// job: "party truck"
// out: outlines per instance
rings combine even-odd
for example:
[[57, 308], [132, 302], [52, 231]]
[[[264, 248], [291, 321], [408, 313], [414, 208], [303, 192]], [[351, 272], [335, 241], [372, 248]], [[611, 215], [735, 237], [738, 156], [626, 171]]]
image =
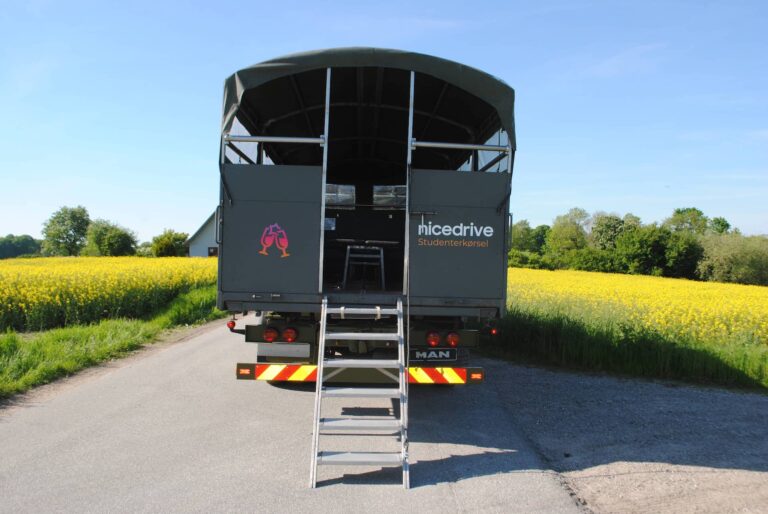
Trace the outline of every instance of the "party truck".
[[[225, 83], [220, 160], [220, 202], [216, 220], [219, 255], [218, 308], [231, 312], [262, 311], [263, 323], [232, 329], [257, 345], [257, 367], [239, 377], [272, 380], [314, 380], [315, 373], [288, 373], [297, 364], [317, 365], [323, 299], [346, 312], [331, 314], [327, 327], [363, 333], [385, 325], [389, 316], [353, 312], [349, 309], [394, 307], [400, 299], [405, 313], [407, 361], [423, 371], [411, 373], [410, 381], [470, 380], [461, 370], [447, 378], [435, 369], [466, 368], [469, 348], [477, 344], [479, 332], [464, 327], [481, 326], [503, 313], [506, 302], [506, 258], [510, 227], [508, 212], [514, 149], [513, 89], [495, 77], [465, 65], [422, 54], [369, 48], [346, 48], [302, 53], [274, 59], [235, 72]], [[326, 355], [370, 360], [397, 352], [391, 341], [353, 339], [328, 341]], [[349, 370], [337, 373], [336, 381], [378, 380], [381, 374]]]
[[[277, 58], [237, 71], [225, 81], [220, 157], [220, 201], [216, 217], [216, 236], [219, 247], [218, 308], [234, 313], [227, 326], [257, 348], [255, 362], [237, 364], [237, 378], [273, 381], [316, 381], [317, 389], [311, 485], [317, 464], [402, 465], [407, 487], [407, 392], [409, 383], [460, 384], [483, 381], [483, 369], [469, 367], [469, 349], [478, 344], [480, 332], [503, 313], [506, 303], [506, 259], [510, 229], [509, 203], [515, 142], [513, 89], [499, 79], [468, 66], [432, 56], [403, 51], [368, 48], [344, 48], [301, 53]], [[401, 456], [317, 451], [319, 434], [335, 430], [400, 430], [403, 436]], [[401, 418], [390, 421], [320, 417], [321, 401], [326, 396], [399, 398]], [[252, 311], [262, 315], [261, 322], [239, 327], [234, 314]], [[359, 387], [363, 384], [384, 383], [378, 387]], [[357, 383], [358, 387], [337, 387], [345, 383]]]

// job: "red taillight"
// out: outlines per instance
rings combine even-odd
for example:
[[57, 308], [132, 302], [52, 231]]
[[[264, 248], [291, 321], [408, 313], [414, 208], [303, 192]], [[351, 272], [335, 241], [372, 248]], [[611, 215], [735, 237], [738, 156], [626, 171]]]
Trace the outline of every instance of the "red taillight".
[[264, 330], [263, 337], [264, 341], [268, 342], [272, 342], [276, 341], [279, 337], [279, 331], [274, 328], [268, 328]]
[[499, 331], [498, 328], [494, 327], [490, 329], [490, 333], [493, 337], [494, 336], [498, 335]]
[[458, 344], [460, 339], [459, 334], [454, 332], [451, 332], [447, 334], [446, 339], [447, 344], [451, 347], [456, 347]]
[[298, 331], [293, 328], [285, 328], [282, 333], [282, 337], [283, 341], [290, 343], [295, 342], [298, 337]]
[[230, 330], [234, 330], [236, 324], [235, 320], [229, 320], [226, 325]]
[[439, 333], [435, 332], [428, 332], [426, 336], [426, 340], [427, 344], [431, 347], [436, 347], [439, 345], [440, 341], [440, 337]]

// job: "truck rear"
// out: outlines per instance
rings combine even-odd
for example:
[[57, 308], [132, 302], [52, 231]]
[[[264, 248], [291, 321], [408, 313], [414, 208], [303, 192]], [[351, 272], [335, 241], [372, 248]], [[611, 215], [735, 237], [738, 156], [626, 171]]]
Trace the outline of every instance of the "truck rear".
[[[509, 201], [515, 144], [512, 87], [481, 71], [432, 56], [392, 50], [349, 48], [296, 54], [264, 62], [236, 72], [226, 80], [220, 154], [221, 195], [216, 219], [219, 260], [218, 307], [233, 313], [229, 328], [257, 347], [255, 362], [237, 364], [237, 378], [277, 381], [316, 381], [319, 359], [386, 359], [398, 354], [397, 342], [385, 337], [377, 340], [364, 334], [394, 333], [395, 305], [402, 305], [408, 378], [411, 383], [466, 383], [483, 380], [483, 370], [471, 367], [469, 350], [478, 344], [481, 331], [502, 314], [506, 304], [506, 259], [510, 228]], [[334, 381], [385, 382], [394, 380], [392, 373], [369, 366], [337, 370]], [[241, 326], [233, 315], [255, 310], [262, 322]], [[326, 341], [319, 356], [322, 334], [332, 329], [347, 337]], [[323, 312], [328, 312], [326, 328], [321, 328]]]

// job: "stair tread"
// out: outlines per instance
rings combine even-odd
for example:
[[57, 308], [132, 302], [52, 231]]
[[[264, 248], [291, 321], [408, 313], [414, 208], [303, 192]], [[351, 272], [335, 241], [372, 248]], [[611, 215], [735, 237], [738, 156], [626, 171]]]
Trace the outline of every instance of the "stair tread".
[[399, 388], [372, 388], [338, 387], [323, 387], [322, 394], [325, 397], [352, 397], [387, 398], [399, 398], [401, 394]]
[[317, 465], [401, 465], [403, 460], [401, 452], [345, 452], [323, 451], [318, 453]]
[[399, 368], [400, 362], [394, 359], [329, 359], [324, 362], [324, 366], [328, 368], [390, 368]]
[[401, 429], [401, 423], [399, 419], [367, 419], [345, 418], [323, 418], [320, 423], [320, 428], [324, 430], [391, 430], [395, 431]]
[[327, 314], [367, 314], [374, 315], [379, 314], [383, 316], [392, 316], [401, 313], [395, 308], [382, 308], [378, 309], [374, 308], [357, 307], [349, 308], [329, 308], [326, 310]]
[[328, 340], [365, 340], [388, 341], [399, 341], [400, 335], [396, 332], [374, 332], [376, 333], [368, 332], [326, 332], [325, 337]]

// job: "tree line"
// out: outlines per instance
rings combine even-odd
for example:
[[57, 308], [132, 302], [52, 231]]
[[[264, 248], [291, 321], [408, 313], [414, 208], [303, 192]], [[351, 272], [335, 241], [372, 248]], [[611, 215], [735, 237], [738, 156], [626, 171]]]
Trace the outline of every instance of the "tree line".
[[54, 212], [43, 225], [43, 240], [37, 240], [28, 235], [8, 235], [0, 238], [0, 259], [7, 258], [33, 256], [129, 256], [133, 255], [162, 257], [167, 256], [187, 256], [186, 240], [189, 234], [167, 229], [148, 242], [139, 243], [136, 233], [111, 221], [100, 219], [92, 219], [84, 206], [69, 207], [65, 206]]
[[567, 213], [556, 217], [552, 224], [533, 227], [525, 220], [517, 221], [512, 228], [512, 241], [509, 257], [509, 266], [548, 269], [564, 269], [650, 275], [713, 281], [763, 285], [768, 285], [768, 236], [744, 236], [723, 217], [708, 218], [699, 208], [688, 207], [675, 209], [671, 216], [660, 223], [643, 224], [640, 218], [630, 213], [623, 216], [611, 213], [599, 212], [590, 215], [582, 208], [573, 208]]

